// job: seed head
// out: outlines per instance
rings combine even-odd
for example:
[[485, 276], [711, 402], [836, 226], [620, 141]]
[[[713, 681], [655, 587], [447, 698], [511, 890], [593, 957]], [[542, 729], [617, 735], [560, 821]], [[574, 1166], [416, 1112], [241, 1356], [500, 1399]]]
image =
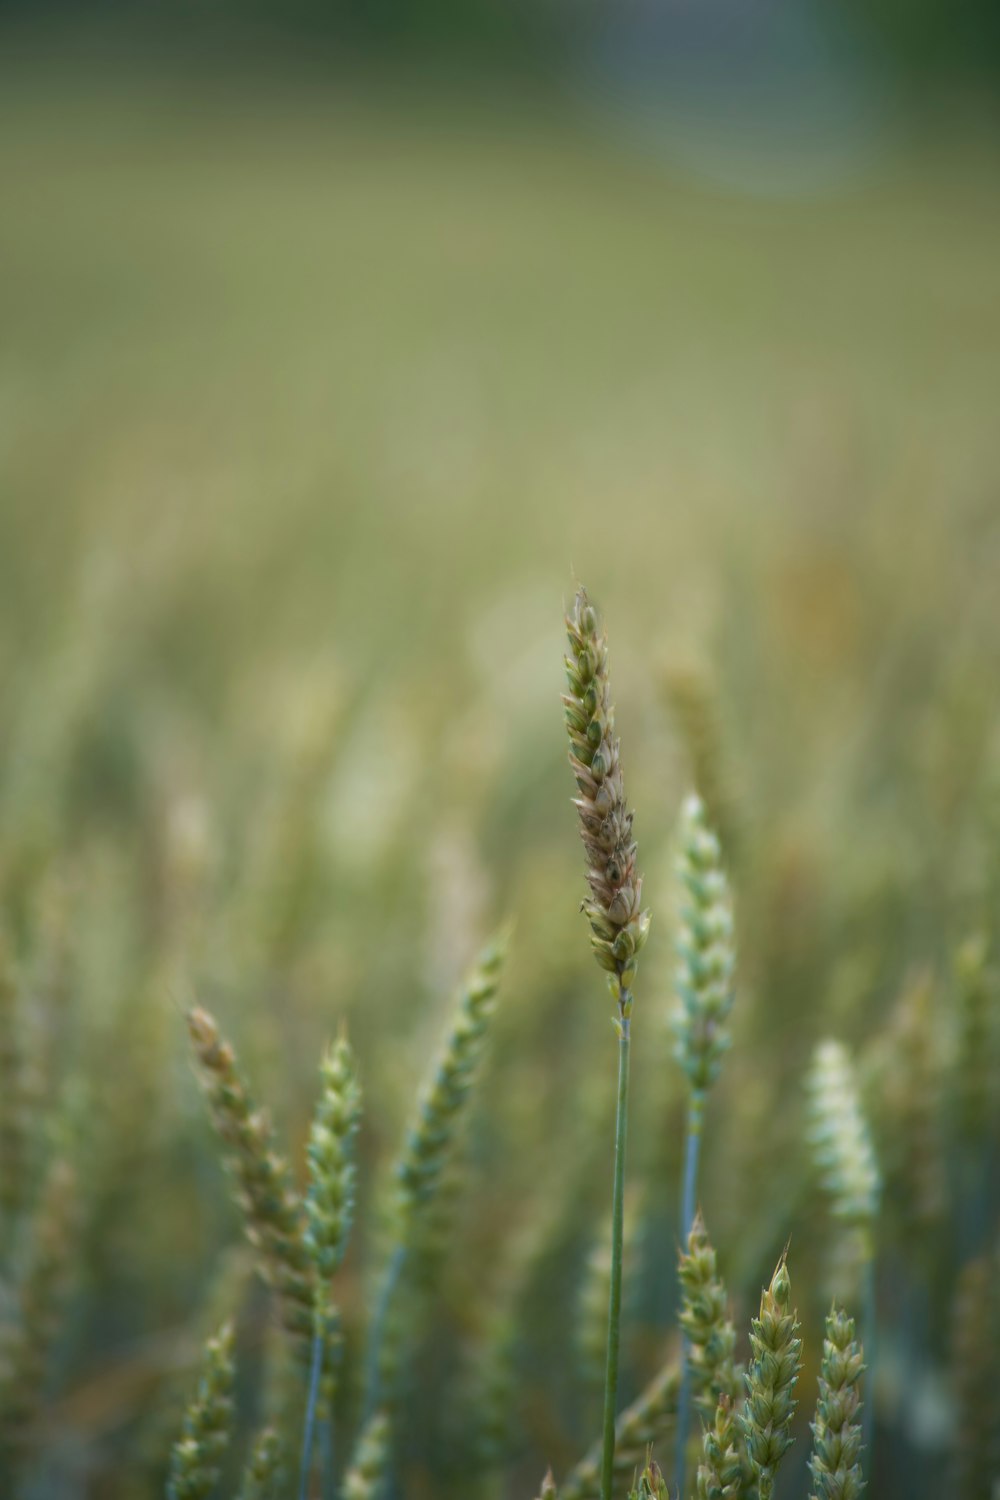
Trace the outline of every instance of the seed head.
[[232, 1393], [234, 1378], [232, 1326], [227, 1324], [205, 1346], [204, 1365], [196, 1396], [185, 1414], [182, 1437], [174, 1446], [167, 1488], [168, 1500], [205, 1500], [213, 1491], [220, 1477], [221, 1464], [232, 1435], [233, 1406]]
[[706, 1419], [711, 1418], [721, 1395], [736, 1400], [742, 1390], [742, 1376], [734, 1361], [735, 1330], [730, 1316], [726, 1288], [718, 1273], [716, 1254], [709, 1241], [700, 1211], [696, 1216], [689, 1235], [687, 1251], [681, 1253], [679, 1269], [682, 1303], [679, 1322], [689, 1344], [689, 1359], [696, 1404]]
[[584, 590], [579, 588], [566, 622], [570, 651], [565, 660], [568, 688], [563, 700], [570, 743], [569, 758], [579, 791], [574, 803], [579, 813], [591, 897], [582, 904], [591, 926], [591, 942], [599, 965], [608, 972], [611, 989], [625, 1015], [629, 1014], [638, 955], [648, 935], [650, 913], [641, 909], [642, 879], [636, 868], [637, 847], [632, 835], [633, 815], [625, 802], [619, 742], [614, 733], [614, 709], [610, 697], [608, 639]]
[[411, 1245], [421, 1218], [440, 1187], [455, 1141], [462, 1111], [473, 1086], [483, 1057], [507, 946], [507, 933], [503, 933], [482, 952], [459, 995], [456, 1016], [432, 1075], [423, 1092], [396, 1171], [401, 1240]]
[[300, 1340], [300, 1352], [306, 1358], [314, 1328], [316, 1301], [316, 1275], [313, 1260], [305, 1242], [306, 1219], [286, 1161], [275, 1149], [273, 1128], [265, 1111], [256, 1109], [237, 1067], [233, 1048], [221, 1037], [213, 1017], [199, 1007], [189, 1012], [188, 1025], [216, 1130], [229, 1150], [228, 1164], [236, 1184], [247, 1236], [258, 1252], [261, 1272], [279, 1294], [285, 1326]]
[[702, 1457], [697, 1476], [697, 1500], [736, 1500], [742, 1491], [743, 1465], [741, 1459], [741, 1440], [731, 1398], [728, 1394], [722, 1394], [717, 1402], [713, 1425], [703, 1430]]
[[647, 1452], [645, 1467], [630, 1492], [629, 1500], [670, 1500], [667, 1484], [660, 1467], [653, 1458], [651, 1450]]
[[345, 1037], [341, 1037], [325, 1054], [320, 1066], [322, 1089], [312, 1124], [307, 1150], [310, 1184], [305, 1205], [307, 1221], [305, 1243], [314, 1260], [319, 1278], [325, 1283], [336, 1272], [344, 1256], [353, 1219], [356, 1171], [354, 1159], [354, 1145], [360, 1119], [361, 1097], [352, 1051]]
[[279, 1500], [285, 1490], [286, 1479], [282, 1446], [277, 1434], [273, 1429], [268, 1428], [263, 1431], [256, 1440], [245, 1467], [239, 1492], [239, 1500]]
[[389, 1446], [391, 1431], [388, 1413], [383, 1409], [375, 1413], [362, 1430], [353, 1461], [344, 1477], [342, 1491], [344, 1500], [374, 1500], [381, 1488], [389, 1455]]
[[676, 986], [678, 1004], [674, 1019], [676, 1057], [695, 1090], [704, 1091], [716, 1080], [729, 1039], [725, 1025], [733, 1004], [734, 942], [730, 897], [718, 839], [708, 826], [702, 801], [694, 793], [684, 801], [680, 817], [677, 873], [680, 890]]
[[859, 1500], [864, 1487], [860, 1463], [862, 1429], [857, 1419], [860, 1406], [858, 1384], [863, 1368], [862, 1352], [854, 1337], [854, 1321], [835, 1306], [827, 1317], [816, 1416], [812, 1426], [814, 1442], [810, 1466], [814, 1487], [811, 1500]]
[[750, 1460], [758, 1479], [759, 1500], [771, 1500], [778, 1463], [793, 1441], [790, 1432], [796, 1404], [793, 1397], [801, 1362], [801, 1345], [796, 1314], [790, 1307], [791, 1286], [784, 1254], [776, 1268], [769, 1287], [762, 1294], [759, 1317], [752, 1321], [751, 1344], [753, 1358], [746, 1376], [747, 1397], [741, 1424]]
[[868, 1247], [878, 1209], [880, 1179], [869, 1129], [861, 1109], [853, 1066], [845, 1048], [837, 1041], [827, 1040], [818, 1044], [807, 1080], [810, 1123], [809, 1136], [833, 1214], [849, 1227], [862, 1231]]

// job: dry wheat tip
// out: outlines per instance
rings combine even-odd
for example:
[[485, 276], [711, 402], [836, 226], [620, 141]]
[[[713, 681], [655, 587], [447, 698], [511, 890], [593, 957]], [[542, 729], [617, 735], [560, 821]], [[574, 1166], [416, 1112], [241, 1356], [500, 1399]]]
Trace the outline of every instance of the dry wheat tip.
[[697, 1500], [736, 1500], [743, 1492], [743, 1464], [741, 1458], [741, 1441], [732, 1401], [726, 1393], [719, 1397], [712, 1426], [703, 1429], [702, 1454], [697, 1476]]
[[255, 1108], [245, 1083], [238, 1070], [232, 1047], [221, 1037], [213, 1017], [199, 1007], [188, 1015], [188, 1026], [215, 1127], [228, 1151], [228, 1165], [236, 1185], [248, 1239], [257, 1251], [261, 1273], [277, 1292], [285, 1325], [300, 1340], [300, 1355], [307, 1358], [314, 1329], [316, 1302], [316, 1276], [313, 1261], [305, 1242], [306, 1219], [286, 1161], [275, 1149], [273, 1130], [266, 1112]]
[[205, 1500], [213, 1491], [220, 1477], [222, 1462], [231, 1438], [233, 1417], [232, 1393], [234, 1380], [232, 1325], [227, 1324], [205, 1345], [203, 1369], [196, 1395], [185, 1415], [182, 1436], [173, 1449], [167, 1488], [168, 1500]]
[[862, 1430], [858, 1418], [861, 1403], [858, 1385], [864, 1367], [862, 1352], [855, 1338], [855, 1322], [835, 1306], [827, 1317], [816, 1415], [812, 1427], [814, 1441], [810, 1465], [813, 1482], [812, 1500], [859, 1500], [865, 1486], [859, 1459], [862, 1445]]
[[611, 701], [607, 636], [585, 591], [580, 587], [566, 621], [570, 651], [565, 660], [568, 690], [563, 699], [570, 744], [569, 758], [579, 791], [574, 803], [578, 811], [586, 857], [590, 895], [582, 907], [590, 922], [592, 946], [599, 965], [609, 974], [609, 984], [624, 1016], [629, 1015], [638, 955], [647, 938], [650, 914], [642, 909], [642, 878], [636, 868], [637, 847], [632, 835], [633, 815], [625, 802], [619, 744], [614, 732], [614, 709]]
[[735, 1329], [730, 1317], [726, 1289], [718, 1271], [716, 1254], [710, 1243], [699, 1211], [690, 1230], [687, 1249], [681, 1253], [679, 1267], [681, 1294], [680, 1324], [689, 1342], [689, 1358], [696, 1405], [706, 1418], [711, 1418], [721, 1395], [737, 1399], [742, 1390], [742, 1373], [734, 1361]]
[[826, 1040], [817, 1046], [807, 1081], [809, 1116], [809, 1137], [820, 1174], [835, 1216], [871, 1235], [878, 1210], [880, 1179], [870, 1132], [862, 1111], [853, 1067], [846, 1049], [838, 1041]]
[[797, 1316], [790, 1306], [791, 1285], [784, 1254], [767, 1288], [762, 1293], [759, 1316], [752, 1321], [751, 1338], [752, 1359], [745, 1378], [747, 1394], [741, 1426], [749, 1457], [758, 1481], [758, 1500], [771, 1500], [777, 1466], [792, 1442], [791, 1426], [795, 1410], [794, 1392], [801, 1363], [801, 1341], [798, 1336]]
[[704, 1092], [716, 1079], [729, 1041], [726, 1025], [732, 1007], [735, 960], [733, 920], [729, 890], [718, 838], [708, 825], [703, 804], [696, 794], [686, 798], [680, 813], [677, 871], [679, 894], [676, 989], [678, 1003], [674, 1018], [675, 1055], [695, 1091]]
[[544, 1476], [539, 1494], [538, 1500], [558, 1500], [558, 1493], [553, 1473], [550, 1467]]
[[668, 1488], [660, 1467], [653, 1458], [650, 1450], [647, 1454], [644, 1468], [630, 1491], [629, 1500], [670, 1500]]

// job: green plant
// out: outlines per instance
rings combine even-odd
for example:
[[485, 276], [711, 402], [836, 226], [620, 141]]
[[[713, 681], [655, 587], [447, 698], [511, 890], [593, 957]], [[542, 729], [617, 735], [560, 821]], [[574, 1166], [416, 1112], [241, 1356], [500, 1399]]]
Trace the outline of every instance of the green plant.
[[232, 1438], [234, 1365], [233, 1360], [233, 1328], [227, 1324], [204, 1347], [204, 1365], [196, 1395], [185, 1413], [182, 1436], [174, 1446], [167, 1488], [168, 1500], [208, 1500], [220, 1478], [221, 1464]]
[[790, 1306], [791, 1286], [784, 1254], [762, 1296], [759, 1314], [753, 1321], [751, 1335], [752, 1358], [746, 1376], [747, 1394], [741, 1426], [749, 1457], [757, 1478], [759, 1500], [771, 1500], [777, 1467], [792, 1441], [791, 1426], [795, 1408], [794, 1394], [801, 1363], [801, 1345], [797, 1316]]
[[[696, 794], [686, 798], [680, 815], [677, 870], [680, 893], [677, 942], [678, 964], [676, 983], [678, 1002], [674, 1018], [675, 1054], [689, 1085], [680, 1212], [681, 1242], [686, 1243], [694, 1221], [700, 1150], [706, 1095], [720, 1072], [722, 1058], [729, 1042], [726, 1025], [732, 1006], [735, 961], [731, 902], [718, 839], [708, 826], [704, 806]], [[689, 1346], [685, 1342], [678, 1420], [676, 1487], [684, 1495], [690, 1398]]]
[[827, 1317], [816, 1415], [813, 1424], [813, 1453], [809, 1463], [814, 1485], [812, 1500], [858, 1500], [865, 1488], [860, 1460], [862, 1437], [861, 1424], [856, 1420], [860, 1405], [859, 1382], [864, 1367], [861, 1352], [854, 1336], [854, 1321], [835, 1306]]
[[609, 659], [606, 633], [599, 629], [597, 614], [581, 587], [566, 622], [570, 653], [564, 660], [569, 691], [563, 699], [570, 742], [569, 756], [579, 795], [575, 800], [586, 854], [590, 899], [583, 904], [591, 929], [591, 944], [599, 965], [607, 972], [611, 994], [617, 1005], [618, 1073], [601, 1490], [602, 1500], [612, 1500], [620, 1334], [624, 1202], [632, 1000], [638, 955], [646, 940], [651, 915], [642, 909], [642, 879], [636, 868], [637, 847], [632, 835], [633, 815], [626, 803], [610, 690]]

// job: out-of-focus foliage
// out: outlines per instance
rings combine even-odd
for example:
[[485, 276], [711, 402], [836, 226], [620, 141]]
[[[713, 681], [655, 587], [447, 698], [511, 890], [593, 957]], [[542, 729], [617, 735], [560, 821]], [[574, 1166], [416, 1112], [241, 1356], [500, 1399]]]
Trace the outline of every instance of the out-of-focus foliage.
[[[677, 1198], [684, 1084], [672, 1058], [672, 832], [683, 795], [712, 767], [735, 911], [737, 960], [731, 1046], [706, 1111], [700, 1190], [745, 1362], [750, 1317], [787, 1241], [803, 1344], [800, 1406], [778, 1484], [806, 1494], [809, 1428], [829, 1301], [830, 1210], [810, 1152], [804, 1080], [817, 1042], [836, 1036], [851, 1052], [883, 1182], [876, 1236], [875, 1495], [984, 1494], [998, 1418], [969, 1369], [993, 1369], [1000, 1152], [1000, 589], [1000, 216], [995, 145], [958, 134], [895, 149], [833, 195], [779, 201], [711, 192], [538, 103], [420, 101], [363, 84], [107, 75], [94, 82], [9, 55], [0, 65], [0, 903], [8, 963], [0, 980], [0, 1320], [39, 1386], [0, 1378], [0, 1422], [25, 1496], [132, 1500], [162, 1494], [207, 1335], [231, 1319], [235, 1335], [234, 1429], [223, 1480], [233, 1494], [259, 1432], [270, 1423], [294, 1453], [304, 1397], [300, 1372], [240, 1248], [242, 1229], [190, 1063], [184, 1015], [196, 1001], [215, 1014], [305, 1191], [305, 1151], [325, 1049], [346, 1023], [364, 1094], [354, 1235], [337, 1277], [344, 1340], [338, 1430], [359, 1432], [364, 1333], [391, 1214], [390, 1172], [461, 975], [498, 917], [517, 919], [487, 1061], [456, 1162], [442, 1181], [448, 1227], [420, 1262], [427, 1284], [392, 1432], [374, 1416], [362, 1458], [391, 1442], [393, 1485], [406, 1497], [535, 1494], [548, 1462], [561, 1479], [592, 1445], [594, 1393], [575, 1335], [589, 1254], [605, 1233], [611, 1174], [610, 998], [589, 956], [561, 709], [562, 610], [579, 571], [610, 620], [618, 727], [653, 920], [635, 992], [629, 1176], [637, 1208], [621, 1372], [623, 1404], [651, 1386], [675, 1337]], [[704, 674], [701, 729], [663, 682], [694, 660]]]

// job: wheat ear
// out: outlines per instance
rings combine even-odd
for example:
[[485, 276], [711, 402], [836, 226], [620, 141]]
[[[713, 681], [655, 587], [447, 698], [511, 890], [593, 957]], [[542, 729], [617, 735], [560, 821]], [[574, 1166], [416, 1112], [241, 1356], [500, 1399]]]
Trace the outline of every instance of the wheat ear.
[[792, 1441], [790, 1430], [795, 1409], [794, 1393], [801, 1362], [801, 1344], [796, 1313], [790, 1309], [791, 1287], [786, 1261], [783, 1254], [767, 1288], [762, 1293], [759, 1316], [752, 1321], [751, 1339], [752, 1359], [746, 1375], [747, 1396], [741, 1426], [751, 1463], [757, 1476], [759, 1500], [771, 1500], [777, 1467]]
[[[686, 1244], [694, 1219], [704, 1108], [707, 1092], [717, 1077], [729, 1039], [726, 1025], [732, 1007], [735, 960], [732, 909], [719, 841], [708, 825], [704, 807], [698, 795], [691, 794], [682, 805], [679, 825], [677, 875], [680, 896], [678, 917], [675, 1030], [675, 1056], [685, 1074], [689, 1087], [680, 1214], [681, 1243]], [[686, 1335], [682, 1350], [683, 1369], [679, 1403], [675, 1477], [678, 1494], [685, 1495], [687, 1439], [690, 1422], [690, 1391], [689, 1348]]]
[[827, 1317], [817, 1407], [812, 1429], [814, 1442], [810, 1465], [813, 1482], [812, 1500], [860, 1500], [865, 1484], [859, 1460], [862, 1446], [862, 1428], [856, 1419], [861, 1404], [858, 1386], [864, 1366], [862, 1352], [854, 1337], [854, 1321], [835, 1306]]
[[196, 1394], [185, 1415], [182, 1436], [173, 1448], [167, 1488], [167, 1500], [208, 1500], [220, 1478], [221, 1465], [232, 1436], [233, 1408], [232, 1394], [234, 1377], [232, 1325], [227, 1324], [205, 1345], [203, 1369]]

